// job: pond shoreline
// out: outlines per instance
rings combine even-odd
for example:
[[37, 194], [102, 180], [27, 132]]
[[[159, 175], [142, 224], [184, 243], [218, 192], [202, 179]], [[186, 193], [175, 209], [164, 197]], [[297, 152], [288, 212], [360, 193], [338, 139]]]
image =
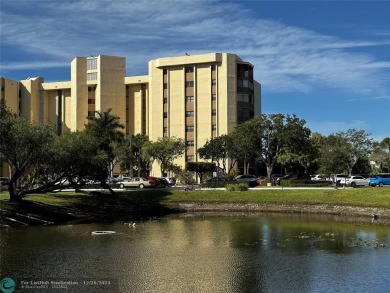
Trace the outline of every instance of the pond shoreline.
[[263, 213], [307, 214], [318, 214], [350, 217], [362, 222], [376, 222], [385, 225], [390, 225], [390, 209], [377, 207], [366, 207], [343, 205], [305, 204], [297, 204], [259, 203], [247, 202], [243, 203], [237, 202], [173, 201], [175, 202], [161, 204], [155, 203], [131, 203], [125, 206], [114, 206], [97, 208], [85, 207], [72, 208], [63, 206], [45, 205], [26, 201], [22, 204], [19, 203], [18, 208], [5, 210], [0, 208], [0, 228], [27, 227], [41, 225], [54, 225], [83, 223], [104, 222], [127, 221], [141, 221], [148, 218], [156, 218], [174, 214], [194, 213], [205, 214], [217, 213], [221, 215], [228, 215], [238, 213], [244, 214]]
[[175, 207], [184, 212], [196, 212], [205, 213], [209, 212], [228, 213], [246, 213], [269, 213], [314, 214], [333, 215], [338, 216], [355, 217], [365, 222], [371, 222], [376, 221], [390, 226], [390, 209], [384, 208], [335, 205], [305, 204], [281, 204], [247, 203], [215, 203], [183, 202], [175, 203]]

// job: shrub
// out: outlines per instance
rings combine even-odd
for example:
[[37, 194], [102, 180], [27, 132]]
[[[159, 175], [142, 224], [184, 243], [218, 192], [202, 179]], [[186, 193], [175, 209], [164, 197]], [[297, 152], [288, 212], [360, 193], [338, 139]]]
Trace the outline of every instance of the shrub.
[[298, 180], [284, 179], [279, 181], [279, 185], [285, 187], [305, 187], [309, 186], [314, 187], [326, 187], [330, 185], [330, 183], [326, 181], [322, 181], [304, 180]]
[[227, 187], [225, 187], [227, 191], [247, 191], [248, 189], [248, 184], [245, 182], [242, 182], [238, 183], [230, 183], [225, 186]]
[[236, 189], [236, 188], [235, 184], [228, 184], [225, 186], [227, 192], [228, 191], [235, 191]]
[[236, 186], [239, 191], [247, 191], [248, 189], [248, 184], [243, 182], [236, 185]]

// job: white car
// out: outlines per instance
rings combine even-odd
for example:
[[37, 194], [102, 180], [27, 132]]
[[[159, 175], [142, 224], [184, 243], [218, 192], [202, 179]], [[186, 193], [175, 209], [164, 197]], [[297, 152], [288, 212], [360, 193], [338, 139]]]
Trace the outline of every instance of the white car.
[[361, 176], [348, 176], [346, 179], [346, 185], [349, 186], [353, 187], [360, 186], [369, 186], [369, 182], [370, 180], [365, 178]]
[[120, 182], [119, 187], [121, 189], [128, 187], [137, 187], [141, 188], [148, 187], [154, 187], [155, 185], [155, 183], [150, 180], [147, 179], [142, 177], [131, 177], [133, 178], [129, 178], [128, 181], [124, 181]]
[[311, 180], [316, 181], [326, 181], [326, 180], [325, 176], [321, 175], [310, 175], [314, 177], [311, 177]]
[[349, 177], [348, 175], [340, 174], [336, 174], [334, 178], [332, 178], [333, 183], [336, 183], [342, 185], [346, 185], [347, 183], [346, 184], [347, 177]]

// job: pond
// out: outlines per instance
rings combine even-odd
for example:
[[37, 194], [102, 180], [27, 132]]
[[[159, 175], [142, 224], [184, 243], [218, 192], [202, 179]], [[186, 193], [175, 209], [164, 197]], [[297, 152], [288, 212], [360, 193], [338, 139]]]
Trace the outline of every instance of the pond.
[[232, 215], [184, 214], [132, 223], [121, 222], [37, 227], [1, 230], [1, 286], [15, 285], [15, 292], [181, 292], [271, 292], [386, 292], [390, 287], [390, 228], [379, 221], [362, 223], [358, 220], [333, 216], [264, 214], [260, 215], [238, 214]]

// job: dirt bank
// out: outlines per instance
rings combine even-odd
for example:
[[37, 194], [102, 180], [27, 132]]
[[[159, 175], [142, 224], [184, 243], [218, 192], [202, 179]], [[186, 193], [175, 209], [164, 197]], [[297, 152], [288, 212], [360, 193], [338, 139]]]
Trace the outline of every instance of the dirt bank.
[[139, 220], [150, 217], [160, 217], [168, 214], [189, 212], [192, 213], [208, 213], [215, 212], [229, 215], [233, 213], [291, 213], [336, 215], [353, 217], [362, 222], [370, 222], [374, 220], [385, 225], [390, 225], [390, 209], [371, 207], [343, 206], [339, 205], [332, 206], [328, 205], [302, 204], [298, 205], [282, 204], [233, 203], [180, 202], [168, 205], [152, 204], [141, 204], [129, 203], [126, 205], [110, 205], [106, 206], [102, 205], [96, 206], [61, 207], [36, 203], [27, 201], [23, 201], [12, 208], [5, 210], [0, 208], [0, 228], [23, 227], [38, 225], [58, 224], [82, 222], [87, 222]]
[[334, 206], [323, 205], [305, 204], [300, 205], [268, 204], [244, 203], [246, 204], [234, 203], [193, 203], [177, 203], [177, 208], [183, 211], [190, 212], [247, 212], [270, 213], [294, 213], [317, 214], [324, 214], [346, 216], [357, 217], [361, 219], [369, 221], [376, 220], [380, 220], [381, 223], [390, 224], [390, 209], [371, 207], [343, 206], [338, 205]]

